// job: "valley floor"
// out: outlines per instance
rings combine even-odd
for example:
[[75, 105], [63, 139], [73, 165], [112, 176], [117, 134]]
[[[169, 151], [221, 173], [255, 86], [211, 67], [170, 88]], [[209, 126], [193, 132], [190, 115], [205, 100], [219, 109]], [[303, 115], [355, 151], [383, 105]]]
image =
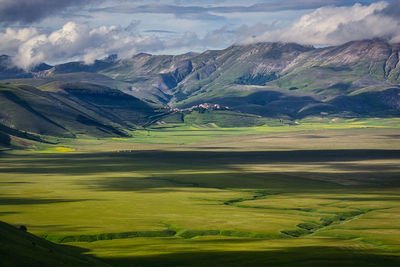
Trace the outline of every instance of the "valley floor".
[[305, 122], [295, 126], [269, 126], [227, 129], [218, 127], [165, 125], [146, 131], [135, 131], [132, 138], [92, 139], [85, 137], [74, 140], [63, 139], [59, 145], [35, 145], [33, 150], [5, 150], [0, 153], [0, 220], [15, 225], [26, 225], [29, 232], [54, 242], [76, 246], [114, 266], [165, 266], [169, 265], [190, 266], [244, 266], [268, 265], [285, 266], [400, 266], [400, 119], [382, 120], [309, 123]]

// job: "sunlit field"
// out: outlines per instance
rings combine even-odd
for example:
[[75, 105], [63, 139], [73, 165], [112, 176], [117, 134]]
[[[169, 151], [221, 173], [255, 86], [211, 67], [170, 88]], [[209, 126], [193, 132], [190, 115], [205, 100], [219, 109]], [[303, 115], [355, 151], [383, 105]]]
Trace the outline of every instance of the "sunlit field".
[[170, 265], [189, 266], [222, 265], [333, 266], [400, 266], [400, 119], [334, 120], [326, 119], [301, 120], [298, 125], [282, 125], [271, 120], [265, 126], [244, 128], [220, 128], [213, 125], [181, 125], [167, 124], [132, 132], [132, 138], [95, 139], [83, 136], [77, 139], [59, 139], [56, 145], [34, 144], [30, 150], [3, 150], [0, 154], [0, 220], [15, 225], [26, 225], [30, 232], [54, 242], [85, 248], [87, 252], [115, 266]]

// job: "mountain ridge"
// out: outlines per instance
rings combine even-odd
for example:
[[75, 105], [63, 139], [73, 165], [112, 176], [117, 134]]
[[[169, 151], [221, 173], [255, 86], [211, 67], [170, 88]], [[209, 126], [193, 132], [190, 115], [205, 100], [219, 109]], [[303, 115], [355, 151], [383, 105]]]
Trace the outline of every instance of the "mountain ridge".
[[[347, 42], [343, 45], [318, 48], [292, 43], [257, 43], [245, 45], [233, 45], [223, 50], [209, 50], [202, 53], [188, 53], [180, 55], [155, 55], [140, 53], [128, 59], [118, 59], [115, 54], [88, 65], [81, 62], [69, 62], [53, 66], [43, 63], [29, 72], [8, 65], [12, 60], [7, 56], [0, 57], [0, 81], [19, 92], [25, 91], [26, 96], [35, 90], [36, 100], [43, 95], [62, 98], [72, 102], [85, 110], [81, 124], [91, 124], [104, 130], [104, 125], [121, 129], [145, 124], [154, 119], [148, 119], [156, 114], [155, 110], [168, 106], [180, 109], [185, 109], [204, 103], [216, 104], [229, 107], [233, 111], [268, 117], [282, 117], [293, 119], [324, 114], [339, 116], [400, 116], [400, 44], [392, 44], [380, 39]], [[116, 106], [104, 108], [113, 96], [117, 98], [116, 105], [122, 105], [125, 111], [121, 113]], [[94, 97], [87, 92], [101, 90], [103, 95]], [[50, 120], [51, 128], [62, 129]], [[36, 102], [34, 97], [26, 100], [27, 104]], [[0, 118], [3, 121], [8, 121], [4, 111]], [[141, 114], [140, 107], [147, 105], [147, 109]], [[2, 95], [10, 101], [10, 92]], [[77, 119], [77, 112], [67, 108]], [[20, 86], [24, 85], [33, 86], [28, 90]], [[139, 105], [131, 109], [126, 104]], [[90, 103], [86, 102], [92, 98], [96, 102]], [[98, 117], [91, 121], [89, 117]], [[110, 131], [119, 134], [116, 129]]]

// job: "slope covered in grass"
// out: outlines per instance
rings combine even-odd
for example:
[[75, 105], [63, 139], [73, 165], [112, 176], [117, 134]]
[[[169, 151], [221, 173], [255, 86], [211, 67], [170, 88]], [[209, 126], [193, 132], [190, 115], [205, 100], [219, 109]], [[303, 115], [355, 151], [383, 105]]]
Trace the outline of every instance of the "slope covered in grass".
[[[266, 116], [286, 116], [297, 118], [324, 113], [358, 116], [398, 116], [399, 95], [390, 93], [399, 89], [400, 81], [399, 44], [390, 44], [383, 40], [374, 40], [353, 41], [339, 46], [317, 48], [291, 43], [260, 43], [245, 45], [235, 45], [222, 50], [210, 50], [200, 54], [190, 53], [179, 55], [153, 55], [142, 53], [127, 59], [118, 60], [114, 57], [96, 61], [91, 66], [80, 62], [70, 62], [39, 71], [27, 72], [20, 70], [0, 70], [0, 79], [5, 79], [11, 83], [22, 83], [40, 87], [44, 90], [57, 90], [59, 83], [72, 82], [85, 82], [115, 88], [153, 104], [186, 107], [206, 102], [229, 106], [238, 111]], [[368, 98], [368, 104], [363, 103], [364, 98]], [[340, 103], [345, 97], [346, 105]]]
[[59, 266], [110, 266], [94, 258], [83, 254], [87, 250], [66, 245], [58, 245], [44, 239], [40, 238], [25, 231], [16, 228], [10, 225], [0, 221], [0, 266], [13, 266], [17, 267], [21, 266], [49, 266], [47, 267]]
[[63, 137], [73, 137], [79, 134], [86, 134], [96, 136], [126, 136], [123, 130], [129, 128], [139, 126], [148, 122], [150, 117], [155, 115], [154, 109], [147, 104], [132, 96], [125, 94], [118, 90], [102, 86], [83, 83], [62, 83], [57, 86], [57, 90], [49, 91], [43, 91], [31, 86], [21, 85], [12, 85], [0, 84], [0, 103], [2, 107], [0, 111], [1, 124], [5, 127], [24, 132], [30, 132], [42, 135], [47, 135]]

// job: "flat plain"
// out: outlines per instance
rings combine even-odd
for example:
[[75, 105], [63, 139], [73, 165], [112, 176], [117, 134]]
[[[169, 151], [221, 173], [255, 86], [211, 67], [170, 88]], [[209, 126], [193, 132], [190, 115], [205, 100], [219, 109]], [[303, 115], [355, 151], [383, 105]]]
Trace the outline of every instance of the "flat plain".
[[57, 145], [33, 143], [31, 150], [4, 150], [0, 152], [0, 219], [10, 224], [27, 226], [29, 232], [54, 242], [85, 248], [87, 252], [114, 266], [149, 266], [260, 265], [295, 266], [325, 265], [338, 266], [400, 266], [400, 118], [362, 120], [314, 118], [291, 125], [284, 125], [274, 120], [260, 127], [222, 128], [211, 125], [187, 125], [167, 124], [132, 132], [131, 138], [94, 138], [60, 139]]

